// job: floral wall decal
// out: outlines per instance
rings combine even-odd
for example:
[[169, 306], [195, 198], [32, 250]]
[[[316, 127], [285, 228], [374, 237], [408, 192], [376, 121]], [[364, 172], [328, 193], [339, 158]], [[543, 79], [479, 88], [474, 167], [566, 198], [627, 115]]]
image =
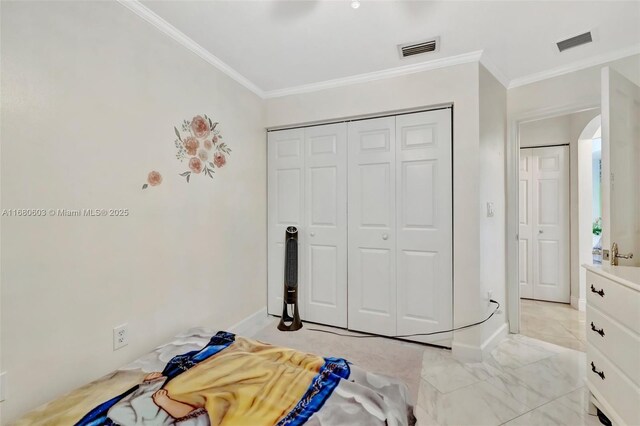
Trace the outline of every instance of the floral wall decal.
[[149, 185], [152, 186], [156, 186], [162, 183], [162, 176], [159, 172], [155, 171], [150, 171], [147, 177], [147, 183], [143, 184], [142, 189], [146, 189]]
[[175, 144], [177, 150], [176, 157], [182, 162], [188, 159], [188, 170], [180, 174], [188, 183], [192, 174], [201, 174], [201, 173], [212, 178], [216, 168], [224, 167], [227, 161], [227, 157], [231, 154], [231, 150], [223, 140], [218, 127], [218, 122], [213, 122], [205, 113], [203, 116], [197, 115], [190, 121], [184, 120], [179, 131], [177, 127], [174, 127], [176, 137]]

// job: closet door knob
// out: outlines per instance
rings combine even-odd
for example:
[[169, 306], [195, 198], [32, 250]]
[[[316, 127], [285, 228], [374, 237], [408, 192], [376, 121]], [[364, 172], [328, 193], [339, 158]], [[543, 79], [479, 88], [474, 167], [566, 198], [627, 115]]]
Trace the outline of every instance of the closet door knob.
[[383, 240], [387, 240], [389, 236], [387, 235], [389, 234], [384, 233], [383, 235], [382, 233], [382, 238]]
[[312, 237], [315, 236], [315, 232], [310, 232], [310, 236]]
[[543, 234], [544, 231], [543, 230], [539, 230], [538, 232], [539, 234]]

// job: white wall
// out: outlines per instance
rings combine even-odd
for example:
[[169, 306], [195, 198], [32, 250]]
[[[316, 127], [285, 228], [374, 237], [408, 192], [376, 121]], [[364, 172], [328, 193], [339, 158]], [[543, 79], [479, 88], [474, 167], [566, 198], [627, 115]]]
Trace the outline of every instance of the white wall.
[[[482, 327], [482, 342], [487, 345], [495, 332], [506, 331], [506, 318], [504, 314], [506, 305], [506, 290], [505, 261], [506, 251], [505, 228], [506, 215], [505, 194], [505, 149], [507, 124], [506, 119], [506, 89], [481, 65], [479, 71], [480, 129], [480, 168], [479, 181], [480, 207], [479, 211], [480, 235], [480, 279], [481, 293], [486, 299], [490, 290], [495, 298], [504, 308]], [[494, 204], [494, 217], [488, 217], [486, 205], [488, 201]], [[486, 303], [490, 310], [495, 307]]]
[[[115, 2], [2, 2], [2, 155], [1, 172], [2, 208], [129, 208], [129, 217], [52, 217], [30, 218], [2, 217], [1, 316], [2, 371], [7, 371], [8, 394], [2, 405], [3, 422], [11, 422], [21, 413], [121, 366], [188, 327], [203, 325], [224, 328], [266, 306], [266, 151], [263, 101]], [[194, 175], [188, 185], [178, 174], [188, 168], [175, 159], [173, 126], [203, 112], [212, 115], [233, 151], [227, 166], [217, 172], [214, 179]], [[130, 328], [130, 345], [116, 352], [112, 350], [112, 327], [127, 322]], [[141, 190], [149, 170], [161, 171], [165, 181], [157, 187]]]
[[[267, 126], [272, 127], [303, 123], [449, 103], [454, 103], [454, 142], [453, 146], [454, 172], [454, 324], [458, 326], [474, 322], [486, 315], [490, 310], [483, 287], [479, 282], [481, 264], [480, 221], [478, 215], [486, 211], [479, 197], [481, 168], [480, 126], [479, 63], [470, 63], [441, 69], [437, 69], [398, 77], [295, 95], [291, 95], [267, 100]], [[484, 340], [481, 327], [454, 333], [454, 350], [462, 355], [476, 352]], [[499, 155], [492, 149], [494, 141], [486, 145], [487, 150], [482, 155], [492, 162], [500, 163]], [[496, 249], [497, 256], [504, 256], [498, 245]], [[489, 134], [496, 129], [488, 125], [486, 129]], [[493, 266], [485, 263], [487, 275]], [[496, 217], [494, 222], [499, 229], [500, 218]], [[491, 182], [498, 177], [492, 175], [486, 182]], [[498, 196], [487, 194], [499, 203]], [[492, 109], [491, 118], [498, 110]]]
[[512, 118], [520, 117], [530, 113], [542, 113], [548, 110], [556, 110], [564, 107], [578, 105], [582, 106], [599, 105], [601, 93], [600, 87], [601, 69], [606, 66], [610, 66], [637, 84], [640, 84], [640, 55], [635, 55], [625, 58], [533, 83], [508, 90], [508, 115]]
[[570, 140], [571, 125], [569, 115], [561, 115], [563, 116], [554, 117], [547, 119], [523, 123], [520, 126], [520, 131], [519, 135], [521, 148], [556, 145], [564, 144], [568, 144]]

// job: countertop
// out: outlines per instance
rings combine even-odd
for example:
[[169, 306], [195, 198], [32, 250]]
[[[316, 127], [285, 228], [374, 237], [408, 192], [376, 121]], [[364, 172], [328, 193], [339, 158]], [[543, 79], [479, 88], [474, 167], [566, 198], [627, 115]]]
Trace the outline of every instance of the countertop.
[[582, 266], [589, 271], [619, 283], [630, 288], [640, 292], [640, 267], [622, 266], [612, 266], [608, 264], [598, 265], [583, 264]]

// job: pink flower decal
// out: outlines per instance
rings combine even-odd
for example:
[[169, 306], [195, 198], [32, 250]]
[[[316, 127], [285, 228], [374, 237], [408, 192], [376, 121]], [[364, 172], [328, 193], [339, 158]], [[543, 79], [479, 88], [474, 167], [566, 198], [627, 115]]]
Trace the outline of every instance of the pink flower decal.
[[151, 171], [148, 175], [147, 182], [152, 186], [156, 186], [162, 183], [162, 177], [160, 173], [156, 171]]
[[145, 183], [142, 187], [142, 189], [146, 189], [149, 185], [152, 186], [156, 186], [162, 183], [162, 176], [159, 172], [155, 171], [150, 171], [147, 178], [147, 183]]
[[196, 152], [199, 146], [199, 141], [194, 137], [190, 136], [190, 137], [185, 138], [184, 143], [185, 148], [188, 155], [192, 156], [196, 155]]
[[222, 142], [222, 135], [217, 127], [219, 123], [213, 121], [206, 114], [202, 115], [197, 115], [190, 121], [186, 120], [179, 126], [173, 128], [176, 136], [175, 145], [177, 151], [176, 158], [182, 162], [187, 160], [189, 169], [179, 175], [184, 177], [188, 183], [192, 174], [203, 174], [213, 179], [216, 168], [220, 168], [226, 165], [231, 152], [231, 150], [225, 142]]
[[196, 137], [201, 138], [205, 138], [209, 136], [211, 129], [209, 124], [207, 120], [201, 116], [198, 115], [193, 118], [191, 122], [191, 128]]
[[203, 168], [203, 164], [201, 160], [197, 157], [192, 157], [189, 161], [189, 167], [193, 173], [194, 173], [198, 174], [202, 172]]
[[224, 154], [220, 152], [216, 152], [214, 155], [214, 157], [213, 162], [215, 166], [219, 168], [223, 167], [226, 163], [226, 158]]

